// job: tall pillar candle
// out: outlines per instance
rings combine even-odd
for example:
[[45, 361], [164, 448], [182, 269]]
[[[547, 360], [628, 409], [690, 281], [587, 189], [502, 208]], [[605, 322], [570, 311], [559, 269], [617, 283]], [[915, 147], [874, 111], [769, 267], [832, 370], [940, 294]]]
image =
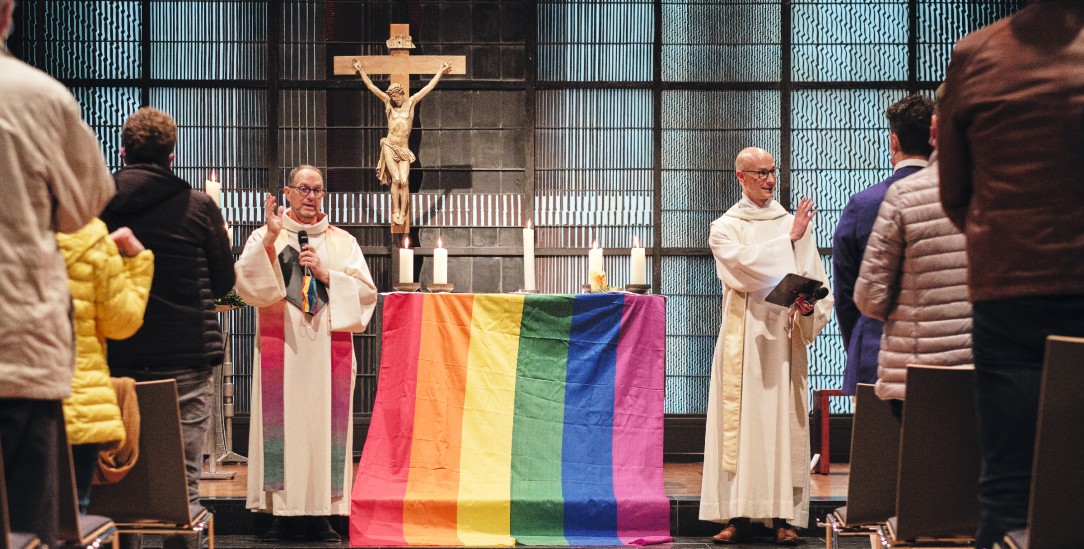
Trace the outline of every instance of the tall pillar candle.
[[214, 201], [217, 207], [221, 208], [221, 184], [215, 180], [214, 174], [212, 173], [209, 180], [205, 180], [205, 191]]
[[634, 238], [633, 247], [631, 248], [630, 261], [630, 284], [642, 285], [646, 284], [646, 264], [645, 249], [641, 247], [638, 238]]
[[524, 265], [523, 269], [524, 277], [524, 290], [536, 290], [535, 267], [534, 240], [534, 232], [529, 221], [526, 227], [523, 230], [523, 243]]
[[448, 253], [447, 249], [442, 246], [442, 240], [438, 238], [437, 246], [433, 251], [433, 284], [447, 284]]
[[589, 273], [604, 272], [603, 265], [603, 250], [599, 247], [597, 239], [594, 243], [592, 248], [589, 252]]
[[403, 248], [399, 249], [399, 283], [413, 283], [413, 265], [414, 254], [413, 250], [409, 248], [409, 238], [404, 238]]

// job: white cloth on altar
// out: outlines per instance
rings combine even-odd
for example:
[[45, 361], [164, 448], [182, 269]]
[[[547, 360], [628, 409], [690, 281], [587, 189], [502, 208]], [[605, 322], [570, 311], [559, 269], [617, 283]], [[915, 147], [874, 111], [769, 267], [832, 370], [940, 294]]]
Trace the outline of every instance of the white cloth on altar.
[[[342, 496], [331, 497], [331, 331], [362, 332], [375, 310], [377, 291], [362, 253], [354, 237], [340, 229], [329, 227], [326, 215], [312, 225], [299, 223], [288, 215], [283, 215], [283, 228], [275, 243], [275, 259], [271, 261], [263, 244], [266, 226], [253, 231], [236, 265], [236, 291], [252, 307], [266, 307], [284, 300], [286, 292], [278, 255], [287, 245], [297, 248], [297, 230], [307, 230], [310, 244], [317, 250], [322, 264], [329, 269], [328, 304], [309, 319], [296, 306], [285, 304], [284, 401], [284, 490], [263, 490], [263, 436], [259, 325], [255, 339], [246, 508], [287, 516], [349, 515], [353, 472], [351, 455], [353, 427], [351, 404], [344, 468]], [[352, 358], [351, 395], [357, 364]]]
[[[761, 209], [744, 199], [711, 224], [710, 245], [715, 257], [718, 275], [724, 286], [724, 312], [713, 360], [709, 394], [702, 489], [699, 519], [721, 523], [740, 516], [760, 521], [781, 517], [793, 525], [804, 526], [808, 523], [809, 491], [808, 368], [806, 347], [827, 323], [832, 309], [831, 296], [816, 303], [814, 314], [806, 318], [796, 314], [792, 323], [789, 309], [765, 302], [764, 298], [787, 273], [794, 273], [827, 282], [827, 277], [812, 235], [812, 223], [803, 238], [792, 245], [789, 234], [794, 218], [774, 201]], [[741, 395], [739, 418], [724, 417], [723, 386], [736, 380], [724, 379], [723, 366], [727, 313], [736, 298], [738, 305], [734, 321], [744, 324], [741, 370]], [[723, 422], [730, 421], [737, 427], [738, 446], [734, 473], [723, 470]], [[745, 293], [745, 307], [741, 309], [741, 293]]]

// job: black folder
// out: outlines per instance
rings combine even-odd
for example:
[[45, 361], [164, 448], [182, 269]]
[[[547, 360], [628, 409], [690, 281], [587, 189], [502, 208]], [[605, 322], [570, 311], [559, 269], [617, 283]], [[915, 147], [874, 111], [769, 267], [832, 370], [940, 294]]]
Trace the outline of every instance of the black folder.
[[823, 283], [821, 281], [792, 273], [786, 275], [765, 298], [765, 302], [776, 304], [785, 307], [790, 307], [801, 294], [806, 294], [811, 296], [815, 295], [817, 291], [823, 287]]

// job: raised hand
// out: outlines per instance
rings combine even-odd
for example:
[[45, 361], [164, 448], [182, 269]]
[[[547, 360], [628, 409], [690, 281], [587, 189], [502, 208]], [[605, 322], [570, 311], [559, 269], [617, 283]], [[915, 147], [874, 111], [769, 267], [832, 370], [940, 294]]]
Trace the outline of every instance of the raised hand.
[[793, 243], [801, 239], [805, 234], [808, 228], [809, 223], [816, 214], [813, 201], [811, 199], [802, 197], [794, 214], [794, 221], [790, 233], [790, 238]]
[[275, 197], [269, 193], [264, 200], [264, 204], [266, 211], [266, 223], [267, 230], [263, 242], [265, 247], [273, 248], [278, 235], [282, 231], [283, 223], [284, 207], [278, 206]]
[[440, 73], [443, 74], [449, 74], [452, 69], [451, 63], [446, 60], [441, 62]]

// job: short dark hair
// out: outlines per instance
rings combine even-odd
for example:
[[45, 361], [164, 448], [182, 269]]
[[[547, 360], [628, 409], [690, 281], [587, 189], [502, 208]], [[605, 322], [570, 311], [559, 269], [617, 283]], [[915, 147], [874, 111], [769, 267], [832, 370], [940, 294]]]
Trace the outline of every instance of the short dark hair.
[[911, 94], [890, 106], [886, 111], [885, 115], [889, 122], [890, 133], [896, 134], [903, 152], [910, 155], [916, 155], [929, 156], [933, 150], [929, 142], [930, 137], [929, 133], [933, 111], [933, 101], [927, 97], [919, 94]]
[[310, 171], [314, 172], [321, 177], [321, 180], [323, 180], [323, 175], [318, 168], [312, 165], [305, 164], [301, 164], [292, 169], [289, 174], [288, 177], [287, 185], [292, 185], [294, 182], [296, 177], [300, 172], [305, 171]]
[[151, 163], [165, 166], [169, 166], [169, 156], [173, 153], [177, 138], [177, 126], [173, 118], [169, 114], [151, 107], [142, 107], [126, 121], [122, 129], [122, 146], [124, 147], [126, 163], [131, 164]]

